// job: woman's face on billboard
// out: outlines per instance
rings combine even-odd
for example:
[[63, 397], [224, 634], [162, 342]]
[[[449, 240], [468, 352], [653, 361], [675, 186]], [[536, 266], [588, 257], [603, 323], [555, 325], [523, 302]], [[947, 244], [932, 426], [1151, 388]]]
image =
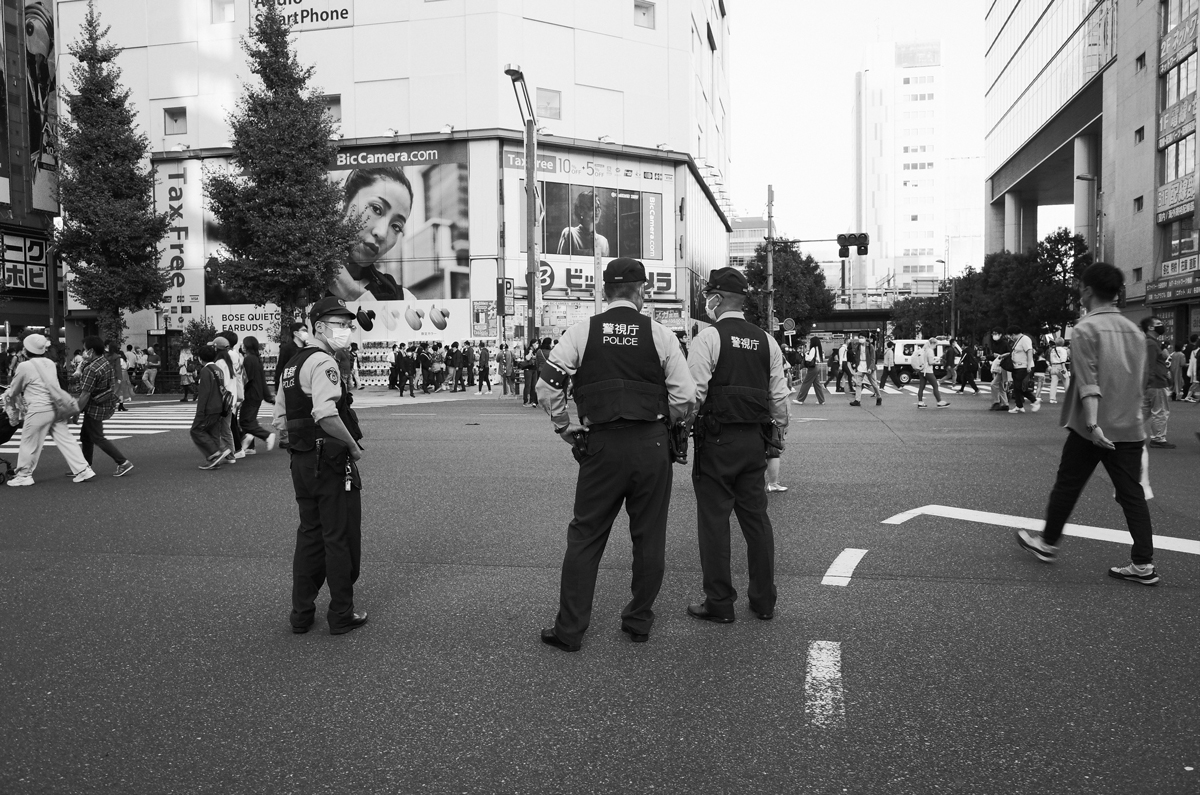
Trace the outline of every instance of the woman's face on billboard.
[[366, 265], [372, 264], [393, 248], [403, 234], [412, 206], [412, 197], [408, 187], [394, 180], [379, 178], [356, 192], [346, 207], [347, 217], [358, 217], [363, 225], [359, 233], [358, 239], [350, 251], [350, 258], [353, 262]]

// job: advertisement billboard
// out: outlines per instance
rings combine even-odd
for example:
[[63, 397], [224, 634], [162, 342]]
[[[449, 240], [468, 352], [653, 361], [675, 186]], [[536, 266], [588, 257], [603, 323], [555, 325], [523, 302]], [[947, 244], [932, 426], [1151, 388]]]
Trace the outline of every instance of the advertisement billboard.
[[203, 238], [204, 200], [201, 161], [194, 159], [155, 162], [155, 211], [168, 213], [169, 226], [166, 238], [159, 245], [160, 256], [159, 267], [168, 273], [168, 290], [162, 297], [163, 321], [167, 328], [184, 328], [187, 322], [204, 314], [204, 251]]
[[48, 244], [46, 239], [17, 234], [5, 231], [0, 237], [0, 270], [3, 274], [5, 288], [4, 293], [7, 297], [47, 300], [49, 288], [48, 255]]
[[[10, 153], [8, 133], [8, 93], [9, 73], [7, 57], [8, 47], [6, 32], [0, 28], [0, 152]], [[10, 174], [9, 155], [0, 157], [0, 204], [7, 204], [11, 202], [9, 180]]]
[[57, 91], [54, 13], [52, 0], [25, 0], [24, 19], [24, 35], [29, 123], [28, 153], [33, 209], [58, 213], [57, 190], [58, 157], [57, 152]]
[[[345, 215], [362, 223], [359, 238], [325, 292], [353, 302], [371, 301], [468, 299], [469, 291], [468, 149], [465, 143], [433, 142], [429, 143], [346, 147], [339, 152], [329, 178], [342, 188]], [[210, 305], [248, 303], [248, 299], [208, 276], [205, 287], [205, 302]], [[203, 233], [204, 259], [221, 253], [221, 229], [206, 210]]]

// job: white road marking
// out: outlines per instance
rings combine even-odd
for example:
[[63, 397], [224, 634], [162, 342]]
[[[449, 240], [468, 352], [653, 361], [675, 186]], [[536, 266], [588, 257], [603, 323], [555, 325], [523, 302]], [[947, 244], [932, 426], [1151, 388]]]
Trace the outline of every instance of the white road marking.
[[840, 643], [828, 641], [812, 641], [809, 645], [805, 683], [805, 714], [812, 725], [824, 728], [845, 728], [845, 708], [841, 672], [841, 656]]
[[821, 585], [847, 586], [856, 567], [868, 550], [862, 549], [847, 548], [841, 552], [828, 569], [822, 581]]
[[[928, 505], [900, 513], [882, 521], [883, 524], [900, 524], [919, 515], [929, 515], [1032, 531], [1042, 531], [1045, 520], [938, 505]], [[1129, 532], [1067, 523], [1064, 528], [1064, 535], [1127, 545], [1131, 543]], [[1200, 541], [1159, 535], [1154, 536], [1155, 549], [1181, 552], [1200, 556]]]
[[393, 413], [389, 415], [391, 416], [438, 416], [434, 413]]

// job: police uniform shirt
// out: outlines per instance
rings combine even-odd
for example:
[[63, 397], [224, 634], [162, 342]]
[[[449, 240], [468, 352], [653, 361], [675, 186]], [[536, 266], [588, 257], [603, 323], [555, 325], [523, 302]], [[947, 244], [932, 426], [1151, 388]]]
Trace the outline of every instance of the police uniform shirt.
[[[338, 365], [323, 342], [314, 339], [310, 345], [320, 348], [319, 352], [308, 357], [301, 367], [297, 377], [297, 382], [304, 394], [310, 396], [313, 404], [312, 418], [319, 423], [322, 419], [339, 417], [336, 402], [342, 397], [341, 378]], [[285, 390], [282, 386], [277, 391], [272, 420], [272, 425], [282, 432], [287, 428]], [[286, 374], [287, 366], [281, 373], [281, 383]]]
[[[671, 422], [682, 420], [691, 413], [695, 405], [695, 385], [674, 333], [648, 317], [655, 349], [664, 372]], [[585, 320], [567, 329], [548, 357], [549, 363], [569, 376], [574, 376], [581, 364], [590, 336], [591, 322]], [[540, 378], [536, 388], [540, 404], [550, 417], [556, 427], [568, 425], [570, 421], [565, 389], [553, 387]], [[608, 304], [609, 310], [619, 307], [637, 309], [633, 302], [618, 300]]]
[[[696, 385], [696, 407], [702, 405], [708, 393], [709, 384], [721, 352], [720, 334], [716, 326], [709, 326], [694, 338], [687, 359], [687, 366]], [[770, 409], [772, 420], [781, 427], [788, 425], [788, 410], [787, 399], [790, 394], [784, 373], [784, 356], [776, 340], [768, 335], [767, 339], [770, 353], [769, 389], [771, 401]], [[721, 314], [720, 319], [734, 318], [745, 320], [744, 313], [735, 311]]]

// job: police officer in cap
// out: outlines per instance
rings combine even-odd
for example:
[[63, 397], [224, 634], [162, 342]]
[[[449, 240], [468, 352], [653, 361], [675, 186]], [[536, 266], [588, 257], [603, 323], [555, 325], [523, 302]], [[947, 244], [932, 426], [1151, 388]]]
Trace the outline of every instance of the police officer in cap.
[[[685, 419], [693, 409], [695, 387], [674, 334], [642, 313], [646, 275], [642, 262], [620, 257], [607, 264], [603, 278], [608, 310], [566, 330], [540, 371], [539, 402], [551, 418], [555, 434], [576, 447], [580, 466], [560, 585], [560, 605], [554, 627], [541, 631], [542, 642], [565, 651], [577, 651], [589, 625], [598, 567], [615, 517], [625, 504], [633, 547], [632, 598], [623, 610], [621, 628], [635, 642], [647, 641], [654, 616], [652, 608], [664, 576], [666, 524], [673, 478], [667, 423]], [[567, 377], [572, 379], [578, 419], [572, 422], [564, 390]]]
[[768, 515], [764, 476], [768, 443], [780, 451], [788, 421], [787, 390], [782, 350], [771, 336], [745, 319], [743, 309], [748, 283], [743, 273], [728, 267], [713, 270], [704, 291], [706, 313], [714, 324], [695, 336], [688, 358], [688, 367], [697, 385], [698, 416], [693, 420], [696, 443], [693, 482], [697, 503], [699, 544], [706, 601], [688, 606], [690, 616], [718, 623], [732, 623], [736, 596], [730, 573], [730, 513], [735, 510], [746, 542], [749, 573], [748, 599], [751, 611], [762, 620], [773, 619], [775, 603], [773, 529]]
[[315, 600], [325, 580], [331, 593], [327, 616], [330, 634], [343, 634], [367, 623], [366, 611], [354, 611], [353, 586], [359, 575], [361, 540], [361, 481], [357, 466], [363, 452], [358, 442], [362, 435], [334, 354], [349, 347], [355, 315], [339, 297], [324, 297], [309, 312], [313, 332], [308, 343], [283, 368], [272, 422], [289, 445], [291, 474], [300, 517], [293, 563], [293, 604], [290, 620], [293, 633], [306, 633], [314, 623]]

